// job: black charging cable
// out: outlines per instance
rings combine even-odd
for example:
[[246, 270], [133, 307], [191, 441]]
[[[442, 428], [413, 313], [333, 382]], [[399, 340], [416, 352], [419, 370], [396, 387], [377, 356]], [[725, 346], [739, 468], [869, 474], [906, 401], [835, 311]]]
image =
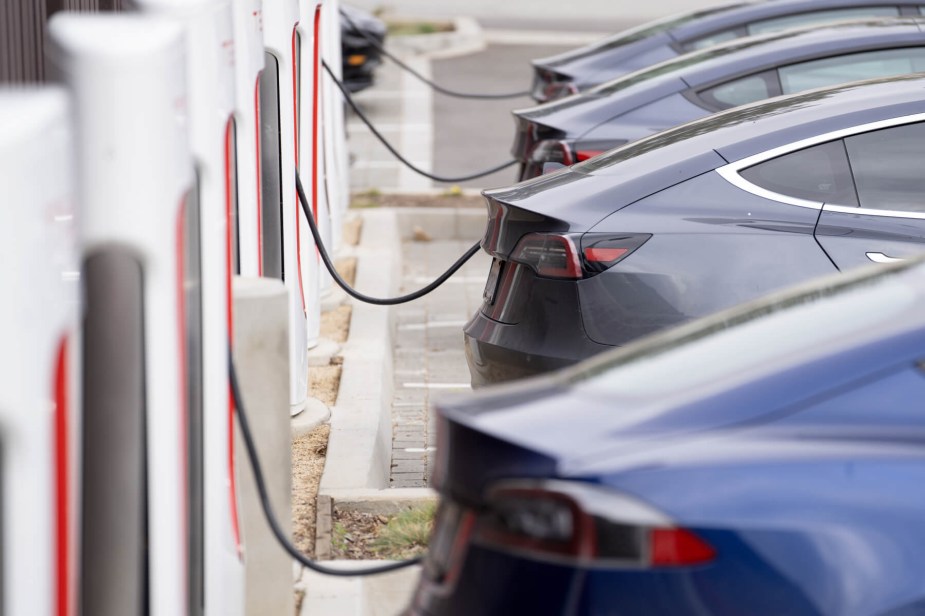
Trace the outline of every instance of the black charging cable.
[[448, 96], [467, 99], [488, 100], [497, 100], [529, 97], [530, 91], [523, 91], [507, 93], [468, 93], [451, 90], [438, 84], [427, 78], [385, 49], [378, 39], [367, 32], [356, 24], [342, 8], [340, 14], [354, 30], [374, 48], [397, 65], [436, 91]]
[[346, 102], [379, 141], [400, 161], [411, 170], [423, 176], [435, 181], [449, 183], [462, 182], [483, 177], [517, 164], [518, 161], [514, 159], [491, 168], [468, 175], [457, 177], [448, 177], [432, 174], [417, 167], [401, 154], [376, 128], [355, 102], [347, 89], [339, 79], [333, 73], [326, 61], [322, 60], [323, 68], [343, 95]]
[[407, 295], [391, 298], [375, 298], [359, 292], [352, 288], [338, 273], [324, 246], [301, 182], [297, 171], [296, 176], [296, 184], [298, 196], [303, 211], [322, 261], [334, 280], [347, 294], [362, 302], [377, 305], [395, 305], [409, 302], [424, 296], [440, 286], [455, 273], [480, 250], [480, 242], [477, 242], [464, 253], [449, 269], [427, 286]]
[[386, 573], [418, 564], [422, 561], [421, 557], [360, 569], [348, 570], [324, 566], [306, 556], [291, 542], [281, 527], [271, 504], [267, 488], [240, 390], [233, 359], [229, 348], [229, 376], [232, 395], [236, 413], [259, 495], [263, 512], [274, 536], [285, 551], [303, 566], [321, 574], [340, 577], [351, 577], [366, 576]]

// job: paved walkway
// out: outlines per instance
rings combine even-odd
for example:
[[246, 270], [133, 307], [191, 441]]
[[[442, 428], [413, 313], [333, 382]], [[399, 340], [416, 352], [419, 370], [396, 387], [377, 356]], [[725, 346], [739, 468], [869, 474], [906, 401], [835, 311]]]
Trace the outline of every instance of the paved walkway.
[[[470, 391], [469, 374], [464, 354], [462, 327], [481, 304], [482, 291], [491, 260], [484, 252], [480, 252], [442, 286], [424, 298], [396, 308], [396, 343], [394, 353], [394, 395], [392, 407], [393, 435], [390, 487], [402, 488], [427, 486], [432, 468], [436, 442], [433, 418], [429, 410], [431, 402], [442, 393]], [[411, 292], [429, 283], [473, 244], [474, 239], [403, 243], [403, 260], [405, 264], [401, 292]]]

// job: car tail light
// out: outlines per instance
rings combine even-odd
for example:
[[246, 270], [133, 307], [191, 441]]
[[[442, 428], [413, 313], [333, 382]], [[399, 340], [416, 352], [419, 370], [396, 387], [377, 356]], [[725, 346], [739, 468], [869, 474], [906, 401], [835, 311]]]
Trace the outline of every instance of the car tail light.
[[576, 162], [583, 162], [610, 150], [624, 145], [630, 141], [626, 139], [592, 139], [582, 139], [574, 141], [571, 145]]
[[540, 167], [545, 163], [555, 163], [568, 166], [576, 162], [570, 147], [566, 142], [557, 140], [546, 140], [538, 142], [530, 153], [529, 163], [538, 163]]
[[641, 246], [650, 238], [651, 234], [601, 234], [595, 233], [573, 234], [530, 233], [521, 238], [511, 255], [510, 259], [533, 269], [539, 277], [569, 279], [579, 279], [591, 277], [608, 269], [624, 259]]
[[532, 233], [525, 236], [520, 240], [511, 256], [512, 260], [532, 268], [540, 277], [554, 278], [577, 279], [582, 278], [582, 272], [577, 250], [573, 239], [568, 235]]
[[547, 84], [543, 89], [543, 95], [546, 101], [551, 101], [575, 94], [579, 91], [573, 82], [569, 81], [557, 81]]
[[580, 240], [583, 269], [587, 277], [603, 272], [624, 259], [640, 247], [650, 238], [652, 234], [611, 234], [585, 233]]
[[530, 482], [506, 482], [489, 491], [487, 507], [476, 518], [472, 532], [473, 541], [493, 548], [525, 554], [533, 558], [593, 567], [598, 566], [672, 567], [700, 565], [715, 560], [716, 550], [691, 530], [677, 527], [663, 514], [649, 505], [632, 497], [588, 484], [560, 481]]
[[580, 150], [576, 152], [576, 158], [577, 162], [582, 162], [600, 154], [605, 150]]

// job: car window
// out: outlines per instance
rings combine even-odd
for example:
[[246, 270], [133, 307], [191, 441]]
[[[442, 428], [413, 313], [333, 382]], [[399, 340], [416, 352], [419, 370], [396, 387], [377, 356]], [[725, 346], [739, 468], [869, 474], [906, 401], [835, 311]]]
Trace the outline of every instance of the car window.
[[[810, 12], [794, 15], [790, 15], [754, 22], [743, 27], [727, 29], [685, 42], [682, 46], [683, 51], [695, 51], [732, 40], [736, 38], [774, 32], [826, 22], [851, 19], [861, 19], [871, 17], [888, 17], [899, 16], [901, 11], [896, 7], [858, 7]], [[919, 8], [920, 13], [925, 15], [925, 9]]]
[[888, 128], [846, 138], [845, 143], [856, 185], [860, 206], [867, 208], [906, 211], [925, 212], [925, 123]]
[[925, 48], [904, 48], [879, 50], [811, 61], [780, 68], [778, 72], [783, 93], [788, 94], [810, 89], [865, 79], [920, 72], [925, 70]]
[[819, 203], [857, 206], [857, 199], [844, 144], [840, 139], [789, 153], [763, 162], [740, 171], [740, 175], [753, 184], [775, 193]]
[[862, 7], [826, 10], [779, 17], [755, 22], [747, 26], [747, 31], [749, 35], [763, 34], [788, 29], [807, 26], [815, 24], [840, 20], [874, 17], [884, 17], [899, 16], [899, 7], [882, 7]]
[[771, 97], [780, 93], [776, 75], [770, 72], [757, 75], [752, 75], [716, 86], [700, 93], [700, 97], [711, 107], [723, 109], [741, 105]]

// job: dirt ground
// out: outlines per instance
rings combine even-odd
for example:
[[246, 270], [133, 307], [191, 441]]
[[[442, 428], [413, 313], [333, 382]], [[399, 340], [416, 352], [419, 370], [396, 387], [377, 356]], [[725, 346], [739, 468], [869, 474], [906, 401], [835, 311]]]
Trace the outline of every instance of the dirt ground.
[[[323, 424], [308, 434], [293, 441], [291, 457], [292, 463], [292, 511], [293, 537], [298, 548], [314, 558], [315, 544], [316, 499], [325, 460], [330, 429], [329, 424]], [[309, 372], [309, 395], [320, 400], [330, 407], [335, 406], [340, 380], [342, 358], [335, 356], [329, 366], [313, 366]], [[347, 303], [322, 314], [321, 325], [321, 337], [342, 343], [348, 338], [352, 307]], [[355, 278], [356, 258], [335, 261], [338, 271], [350, 285]], [[352, 238], [354, 244], [358, 241], [359, 231], [345, 236], [348, 244]]]

